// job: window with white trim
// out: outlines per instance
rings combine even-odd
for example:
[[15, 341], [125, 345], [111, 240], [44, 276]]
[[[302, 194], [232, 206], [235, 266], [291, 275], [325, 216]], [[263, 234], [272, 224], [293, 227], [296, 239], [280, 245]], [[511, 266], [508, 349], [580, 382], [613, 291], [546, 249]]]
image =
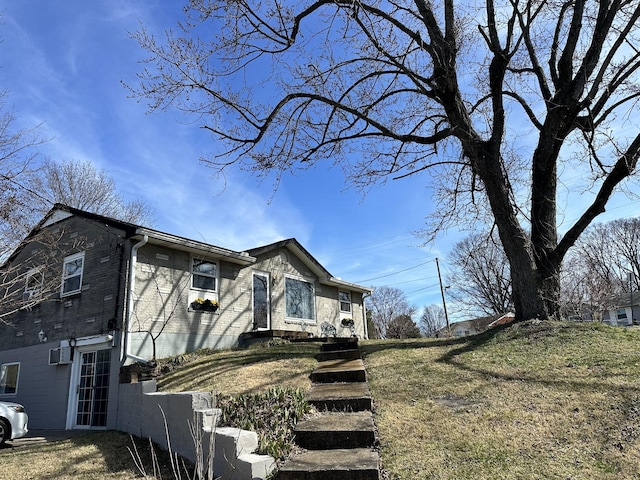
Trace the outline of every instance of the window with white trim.
[[31, 300], [39, 296], [42, 290], [44, 282], [44, 275], [40, 268], [35, 268], [28, 271], [25, 277], [25, 288], [23, 298], [26, 301]]
[[65, 296], [81, 292], [82, 284], [84, 261], [84, 251], [76, 254], [69, 256], [64, 259], [63, 268], [62, 279], [61, 296]]
[[339, 291], [339, 295], [340, 309], [341, 312], [351, 313], [351, 292], [345, 291]]
[[194, 257], [192, 260], [192, 271], [191, 269], [192, 276], [191, 285], [192, 289], [212, 291], [217, 291], [218, 264], [214, 261]]
[[315, 321], [315, 291], [313, 283], [302, 279], [287, 276], [285, 279], [285, 289], [286, 317], [291, 318], [310, 321]]
[[4, 363], [0, 368], [0, 395], [14, 395], [17, 393], [19, 372], [20, 363]]
[[617, 309], [617, 319], [620, 320], [627, 320], [627, 314], [626, 309], [624, 309], [620, 308], [622, 309]]

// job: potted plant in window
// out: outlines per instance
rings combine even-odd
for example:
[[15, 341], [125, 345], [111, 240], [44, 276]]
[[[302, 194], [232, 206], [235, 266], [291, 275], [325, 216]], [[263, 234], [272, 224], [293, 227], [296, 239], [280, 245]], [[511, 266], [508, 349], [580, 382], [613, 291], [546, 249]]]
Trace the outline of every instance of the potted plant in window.
[[196, 311], [211, 312], [216, 312], [219, 307], [219, 303], [215, 300], [199, 298], [196, 298], [190, 305], [192, 309]]

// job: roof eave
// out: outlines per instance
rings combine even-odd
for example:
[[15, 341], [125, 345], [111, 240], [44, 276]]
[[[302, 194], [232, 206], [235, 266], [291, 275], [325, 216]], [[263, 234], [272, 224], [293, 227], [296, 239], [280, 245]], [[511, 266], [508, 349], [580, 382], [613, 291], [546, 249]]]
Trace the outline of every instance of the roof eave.
[[343, 290], [355, 291], [355, 292], [371, 294], [373, 292], [373, 288], [360, 285], [344, 281], [338, 278], [332, 277], [327, 277], [325, 280], [321, 279], [320, 282], [322, 284], [339, 287], [345, 289]]
[[146, 228], [138, 228], [132, 238], [136, 240], [141, 240], [146, 236], [150, 244], [158, 245], [186, 252], [211, 258], [223, 259], [229, 262], [243, 266], [247, 266], [255, 263], [256, 258], [251, 256], [246, 252], [239, 252], [185, 238]]

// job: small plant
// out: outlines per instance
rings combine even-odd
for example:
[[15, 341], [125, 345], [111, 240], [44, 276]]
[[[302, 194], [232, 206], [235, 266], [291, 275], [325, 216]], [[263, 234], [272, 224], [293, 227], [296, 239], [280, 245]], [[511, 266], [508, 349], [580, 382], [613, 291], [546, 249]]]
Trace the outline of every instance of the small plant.
[[199, 311], [209, 311], [214, 312], [218, 310], [219, 304], [217, 300], [206, 299], [200, 298], [196, 298], [191, 304], [191, 309]]
[[341, 325], [344, 327], [349, 327], [349, 328], [354, 326], [354, 320], [351, 318], [343, 318], [341, 321]]
[[257, 432], [259, 441], [258, 453], [269, 455], [279, 461], [286, 459], [294, 446], [294, 430], [298, 420], [310, 411], [310, 407], [305, 398], [305, 393], [300, 389], [274, 387], [263, 393], [237, 395], [239, 396], [220, 395], [217, 399], [217, 406], [222, 409], [221, 418], [221, 426], [228, 426]]

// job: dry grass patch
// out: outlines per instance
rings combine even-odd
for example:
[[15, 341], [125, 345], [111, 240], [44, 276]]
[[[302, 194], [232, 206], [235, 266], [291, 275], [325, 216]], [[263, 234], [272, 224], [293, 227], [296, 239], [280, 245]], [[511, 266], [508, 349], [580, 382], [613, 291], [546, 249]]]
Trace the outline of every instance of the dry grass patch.
[[384, 465], [391, 479], [435, 478], [512, 479], [566, 478], [613, 479], [640, 477], [640, 331], [602, 326], [544, 322], [525, 324], [468, 339], [424, 340], [409, 342], [367, 342], [362, 345], [375, 405]]
[[[127, 448], [133, 445], [129, 435], [119, 432], [107, 431], [109, 432], [94, 432], [68, 439], [49, 443], [10, 445], [0, 448], [0, 476], [5, 479], [18, 480], [47, 479], [64, 480], [68, 479], [79, 480], [119, 479], [124, 480], [141, 478]], [[151, 471], [151, 450], [148, 441], [136, 439], [138, 450], [146, 467]], [[173, 478], [168, 457], [162, 450], [156, 448], [163, 478]]]
[[260, 344], [246, 350], [202, 351], [161, 361], [160, 367], [169, 366], [171, 371], [158, 378], [158, 388], [162, 391], [186, 391], [193, 390], [217, 392], [234, 395], [263, 392], [274, 386], [308, 391], [311, 385], [309, 375], [317, 363], [315, 357], [320, 347], [314, 343], [287, 343], [275, 345]]

